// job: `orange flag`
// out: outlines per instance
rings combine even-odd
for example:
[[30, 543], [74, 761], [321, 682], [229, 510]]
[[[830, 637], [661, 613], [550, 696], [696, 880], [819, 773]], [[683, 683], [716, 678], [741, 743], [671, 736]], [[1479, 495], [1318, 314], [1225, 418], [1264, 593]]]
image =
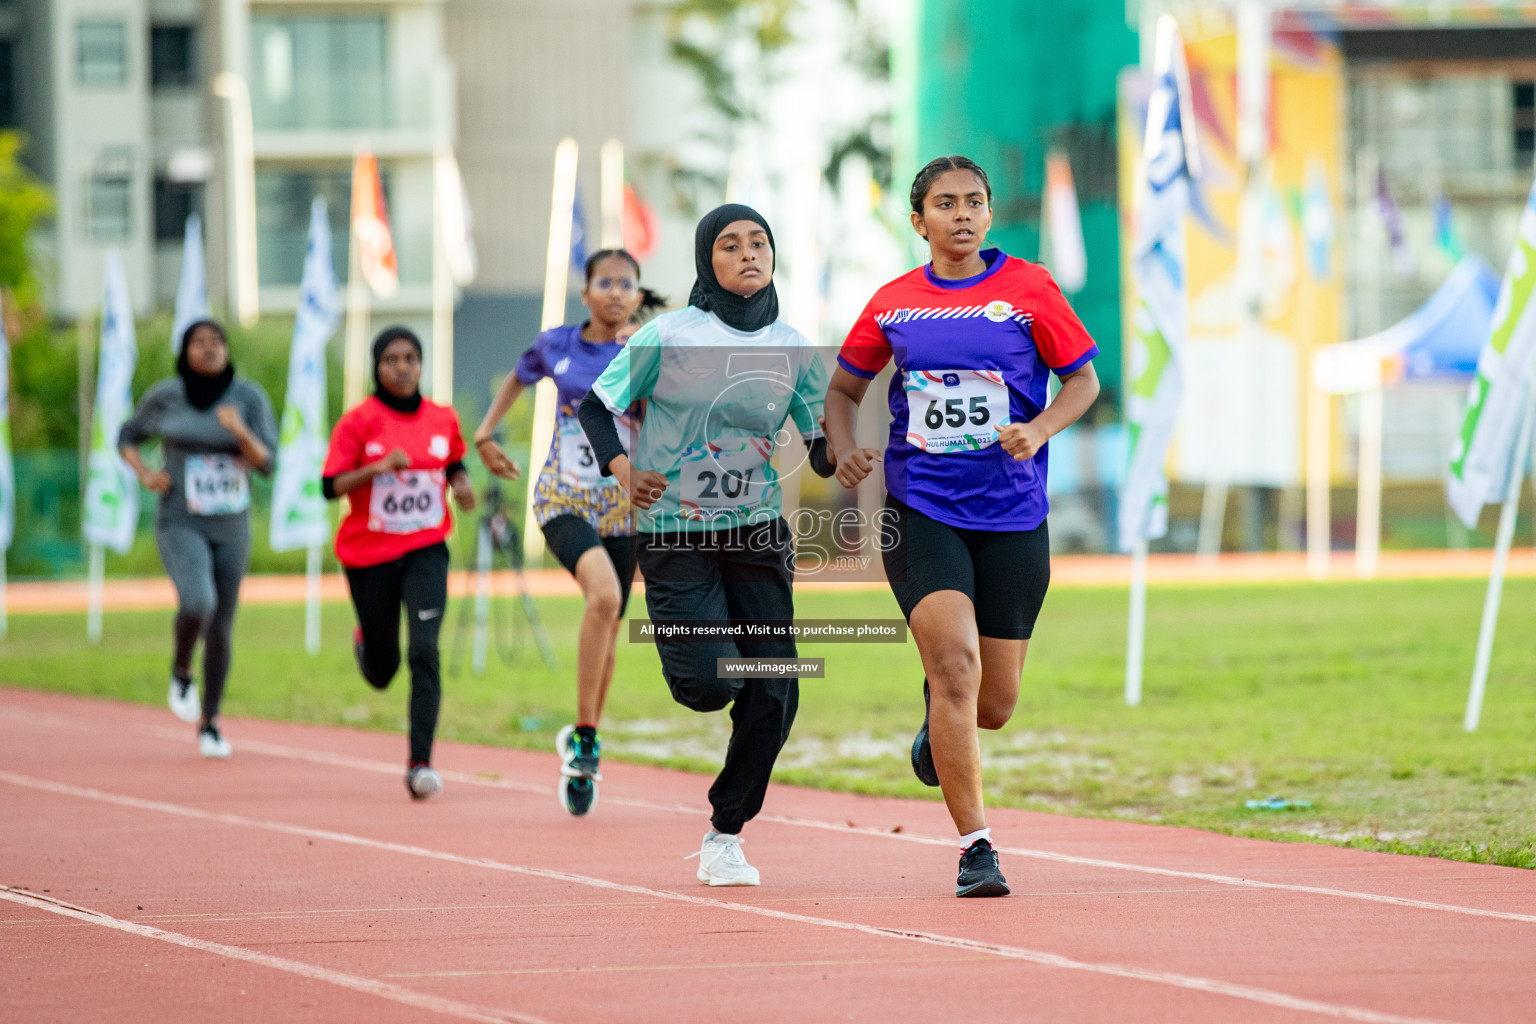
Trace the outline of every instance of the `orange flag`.
[[376, 159], [371, 152], [358, 154], [354, 165], [352, 181], [352, 215], [353, 237], [359, 249], [359, 263], [364, 279], [375, 293], [381, 297], [392, 295], [398, 288], [398, 265], [389, 225], [381, 179]]
[[624, 186], [622, 213], [622, 229], [625, 248], [639, 260], [645, 262], [655, 253], [659, 243], [659, 228], [654, 210], [640, 199], [631, 185], [626, 182]]

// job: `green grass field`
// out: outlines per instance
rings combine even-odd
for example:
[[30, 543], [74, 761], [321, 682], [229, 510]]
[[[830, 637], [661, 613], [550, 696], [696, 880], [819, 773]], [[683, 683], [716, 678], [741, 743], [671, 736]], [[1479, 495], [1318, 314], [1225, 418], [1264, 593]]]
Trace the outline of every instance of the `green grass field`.
[[[1182, 825], [1266, 838], [1310, 841], [1536, 868], [1536, 649], [1525, 626], [1536, 614], [1536, 580], [1508, 584], [1482, 729], [1469, 737], [1460, 727], [1483, 587], [1477, 580], [1157, 588], [1149, 596], [1145, 703], [1129, 709], [1122, 700], [1125, 590], [1059, 588], [1050, 595], [1029, 655], [1017, 714], [1006, 730], [982, 735], [991, 804]], [[912, 645], [828, 644], [802, 647], [802, 654], [827, 658], [827, 679], [803, 682], [800, 716], [777, 775], [782, 781], [880, 794], [935, 798], [911, 777], [906, 750], [921, 716], [920, 668]], [[404, 728], [404, 683], [376, 695], [356, 677], [349, 650], [351, 608], [338, 603], [324, 608], [325, 650], [313, 661], [302, 650], [302, 609], [254, 606], [242, 610], [226, 713], [390, 730]], [[511, 667], [493, 653], [484, 677], [469, 673], [467, 644], [458, 670], [446, 672], [442, 737], [544, 750], [573, 712], [577, 599], [539, 600], [562, 663], [558, 671], [546, 670], [509, 600], [497, 608], [517, 629]], [[0, 679], [4, 684], [161, 703], [169, 653], [169, 612], [108, 614], [101, 648], [84, 645], [84, 616], [15, 616], [0, 649]], [[709, 770], [723, 753], [727, 716], [690, 714], [671, 702], [650, 646], [623, 642], [604, 733], [608, 757]], [[801, 593], [796, 604], [800, 617], [899, 617], [894, 601], [884, 591], [855, 594]], [[1275, 795], [1312, 806], [1279, 811], [1246, 809], [1245, 801]], [[444, 647], [449, 669], [460, 608], [453, 606], [445, 624]]]

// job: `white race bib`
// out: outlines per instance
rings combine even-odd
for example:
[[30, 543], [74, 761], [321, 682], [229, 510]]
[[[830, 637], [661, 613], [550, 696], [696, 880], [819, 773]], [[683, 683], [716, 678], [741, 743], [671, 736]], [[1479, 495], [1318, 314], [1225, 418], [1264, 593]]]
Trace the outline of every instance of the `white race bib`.
[[560, 421], [557, 442], [557, 463], [559, 475], [574, 486], [585, 488], [596, 486], [602, 478], [592, 446], [578, 420], [569, 418]]
[[679, 467], [680, 509], [683, 516], [690, 519], [703, 519], [729, 512], [745, 516], [762, 504], [767, 487], [766, 464], [773, 451], [773, 443], [767, 438], [752, 438], [728, 443], [721, 447], [711, 445], [689, 450]]
[[194, 515], [222, 515], [244, 512], [251, 506], [248, 474], [243, 460], [237, 457], [221, 454], [187, 455], [184, 469], [185, 499], [188, 510]]
[[405, 471], [398, 473], [383, 473], [373, 479], [368, 524], [369, 531], [393, 534], [408, 534], [432, 529], [441, 525], [445, 515], [443, 474], [440, 470]]
[[908, 403], [908, 444], [927, 452], [940, 454], [965, 450], [981, 450], [997, 442], [997, 428], [1009, 423], [1009, 392], [1000, 370], [951, 370], [909, 371], [903, 377]]

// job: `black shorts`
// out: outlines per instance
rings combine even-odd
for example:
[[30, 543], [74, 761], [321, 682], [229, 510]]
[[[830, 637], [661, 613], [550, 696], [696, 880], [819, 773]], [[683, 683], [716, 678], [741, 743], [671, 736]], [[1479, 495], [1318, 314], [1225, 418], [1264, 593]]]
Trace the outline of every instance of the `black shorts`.
[[586, 520], [577, 515], [563, 514], [555, 517], [541, 527], [548, 547], [562, 565], [574, 576], [577, 562], [590, 548], [601, 546], [606, 550], [616, 572], [621, 592], [620, 617], [625, 613], [635, 572], [635, 538], [631, 535], [602, 538]]
[[886, 545], [882, 552], [886, 575], [903, 613], [908, 619], [919, 602], [931, 593], [948, 589], [964, 593], [974, 604], [978, 632], [981, 636], [1003, 639], [1030, 639], [1047, 590], [1050, 573], [1048, 528], [1045, 523], [1030, 531], [987, 531], [954, 527], [931, 518], [888, 496], [886, 500], [887, 524], [882, 531]]

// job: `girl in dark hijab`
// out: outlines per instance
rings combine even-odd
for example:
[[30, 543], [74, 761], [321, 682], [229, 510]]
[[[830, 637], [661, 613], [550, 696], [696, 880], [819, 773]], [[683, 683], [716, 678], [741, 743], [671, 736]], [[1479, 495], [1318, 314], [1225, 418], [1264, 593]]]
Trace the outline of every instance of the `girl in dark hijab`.
[[[792, 674], [763, 678], [721, 677], [716, 666], [721, 658], [794, 658], [796, 649], [792, 634], [794, 553], [789, 527], [781, 515], [780, 471], [768, 459], [792, 440], [791, 418], [812, 454], [783, 462], [788, 473], [807, 462], [822, 476], [830, 475], [818, 421], [828, 373], [812, 342], [778, 318], [773, 241], [766, 219], [749, 207], [731, 204], [708, 213], [696, 228], [696, 279], [687, 308], [652, 319], [615, 356], [581, 404], [580, 417], [602, 473], [616, 477], [637, 510], [636, 556], [646, 582], [646, 607], [654, 623], [700, 620], [734, 627], [718, 640], [700, 643], [657, 638], [663, 675], [677, 703], [697, 712], [714, 712], [731, 703], [732, 735], [721, 772], [708, 793], [713, 812], [698, 854], [697, 879], [713, 886], [759, 885], [759, 872], [743, 857], [741, 830], [761, 810], [771, 770], [792, 726], [798, 704], [798, 678]], [[647, 411], [633, 455], [621, 443], [612, 418], [644, 398]], [[768, 636], [735, 634], [748, 622], [776, 624]]]

